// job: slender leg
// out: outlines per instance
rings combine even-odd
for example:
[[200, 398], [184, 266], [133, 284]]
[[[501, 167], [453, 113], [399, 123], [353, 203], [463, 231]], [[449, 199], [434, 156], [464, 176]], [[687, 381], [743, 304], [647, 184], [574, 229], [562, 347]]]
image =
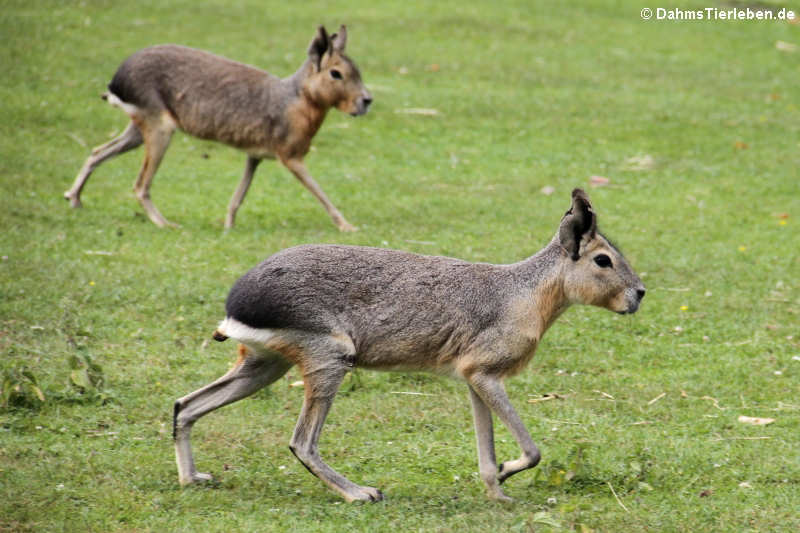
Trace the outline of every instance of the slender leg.
[[318, 449], [318, 442], [323, 425], [335, 395], [347, 369], [343, 367], [327, 367], [304, 373], [305, 399], [289, 448], [306, 468], [349, 502], [356, 501], [378, 501], [383, 499], [383, 494], [375, 488], [355, 484], [334, 470], [321, 459]]
[[108, 142], [93, 149], [90, 155], [79, 172], [70, 190], [64, 193], [65, 199], [69, 200], [71, 207], [76, 208], [81, 207], [80, 195], [83, 187], [91, 174], [101, 163], [120, 154], [135, 148], [141, 145], [143, 141], [142, 136], [138, 128], [137, 128], [132, 121], [120, 135]]
[[248, 156], [243, 177], [232, 197], [229, 204], [225, 222], [225, 228], [229, 229], [233, 227], [237, 210], [243, 201], [251, 183], [255, 171], [262, 159], [260, 159]]
[[478, 454], [479, 471], [481, 478], [486, 485], [488, 496], [493, 499], [505, 501], [512, 501], [503, 492], [498, 481], [498, 467], [496, 461], [493, 436], [493, 425], [491, 411], [475, 391], [470, 386], [469, 388], [476, 434]]
[[350, 224], [332, 203], [312, 177], [306, 168], [302, 160], [298, 159], [282, 159], [283, 163], [296, 177], [323, 205], [335, 224], [341, 231], [346, 232], [357, 231], [356, 227]]
[[276, 354], [269, 356], [251, 355], [240, 360], [234, 368], [214, 382], [177, 400], [174, 405], [173, 433], [180, 484], [185, 485], [212, 478], [209, 474], [197, 472], [193, 459], [190, 441], [190, 435], [193, 424], [201, 417], [218, 408], [246, 397], [283, 376], [293, 364]]
[[[534, 467], [540, 460], [540, 453], [509, 400], [501, 380], [497, 377], [481, 374], [475, 374], [469, 377], [469, 383], [473, 391], [500, 419], [512, 434], [522, 451], [520, 458], [502, 463], [499, 468], [497, 480], [501, 484], [509, 477], [520, 471]], [[489, 486], [490, 493], [493, 487]]]
[[177, 225], [168, 221], [158, 210], [151, 201], [149, 192], [152, 180], [159, 166], [175, 129], [175, 123], [162, 117], [159, 121], [154, 120], [143, 127], [143, 132], [146, 154], [139, 174], [134, 186], [136, 197], [151, 221], [160, 227], [170, 226], [177, 227]]

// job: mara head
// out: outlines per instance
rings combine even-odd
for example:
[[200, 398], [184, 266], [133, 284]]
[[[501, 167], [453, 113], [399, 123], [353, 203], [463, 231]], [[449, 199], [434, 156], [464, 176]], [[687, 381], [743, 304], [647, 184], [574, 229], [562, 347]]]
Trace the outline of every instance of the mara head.
[[343, 24], [338, 32], [328, 36], [324, 26], [320, 26], [308, 49], [308, 55], [313, 71], [306, 82], [306, 87], [315, 99], [328, 107], [335, 107], [341, 111], [356, 116], [365, 114], [372, 100], [372, 96], [363, 83], [359, 70], [353, 61], [344, 54], [347, 38], [347, 30]]
[[569, 257], [564, 278], [564, 290], [570, 302], [602, 307], [621, 314], [634, 313], [638, 308], [645, 293], [645, 287], [619, 250], [604, 236], [597, 229], [596, 215], [585, 192], [579, 188], [572, 191], [572, 206], [563, 217], [556, 237], [560, 245]]

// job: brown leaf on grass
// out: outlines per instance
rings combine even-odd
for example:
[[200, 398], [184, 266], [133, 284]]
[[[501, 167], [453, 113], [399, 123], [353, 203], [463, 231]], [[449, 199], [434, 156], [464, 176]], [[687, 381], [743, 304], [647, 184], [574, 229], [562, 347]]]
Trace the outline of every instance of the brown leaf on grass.
[[775, 419], [771, 418], [750, 417], [748, 416], [741, 415], [737, 418], [739, 422], [753, 425], [767, 425], [775, 422]]
[[597, 175], [592, 175], [589, 179], [590, 185], [594, 187], [601, 187], [609, 185], [610, 179], [606, 177]]
[[699, 497], [708, 497], [712, 495], [713, 494], [713, 490], [709, 489], [705, 489], [699, 493]]
[[738, 150], [744, 150], [748, 148], [748, 144], [742, 141], [737, 140], [734, 144], [734, 148]]

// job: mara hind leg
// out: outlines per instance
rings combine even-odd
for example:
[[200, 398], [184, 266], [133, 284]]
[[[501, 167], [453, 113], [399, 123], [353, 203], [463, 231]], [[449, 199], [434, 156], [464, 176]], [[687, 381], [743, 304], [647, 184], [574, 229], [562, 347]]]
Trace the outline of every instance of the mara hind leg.
[[351, 367], [347, 361], [355, 354], [352, 345], [346, 346], [331, 337], [320, 342], [309, 343], [309, 349], [303, 349], [304, 355], [299, 362], [303, 375], [305, 394], [303, 405], [290, 444], [290, 449], [301, 463], [314, 475], [349, 502], [358, 501], [378, 501], [384, 499], [381, 491], [372, 487], [357, 485], [332, 468], [322, 460], [318, 447], [320, 435], [326, 418], [342, 380]]
[[93, 149], [90, 155], [85, 162], [78, 174], [71, 188], [63, 194], [65, 199], [69, 200], [71, 207], [76, 208], [81, 207], [80, 194], [86, 182], [93, 171], [101, 164], [105, 161], [123, 153], [138, 147], [144, 142], [139, 128], [131, 121], [126, 128], [120, 135], [108, 142]]
[[357, 485], [325, 463], [320, 456], [318, 446], [321, 431], [337, 390], [346, 372], [345, 368], [331, 368], [324, 371], [309, 373], [304, 371], [305, 399], [290, 445], [290, 449], [301, 463], [314, 475], [349, 502], [358, 501], [378, 501], [384, 499], [381, 491], [372, 487]]
[[134, 190], [137, 199], [151, 221], [160, 227], [170, 226], [177, 227], [177, 225], [168, 221], [157, 209], [150, 198], [150, 189], [153, 178], [169, 145], [172, 136], [177, 126], [175, 122], [167, 112], [163, 112], [157, 116], [143, 119], [140, 127], [144, 140], [146, 154], [140, 172], [134, 186]]
[[275, 352], [259, 353], [251, 353], [242, 345], [240, 351], [240, 358], [231, 370], [214, 382], [177, 400], [174, 405], [173, 434], [180, 484], [187, 485], [198, 481], [211, 480], [211, 475], [197, 472], [191, 450], [190, 435], [193, 424], [201, 417], [218, 408], [244, 398], [272, 383], [284, 375], [293, 364]]

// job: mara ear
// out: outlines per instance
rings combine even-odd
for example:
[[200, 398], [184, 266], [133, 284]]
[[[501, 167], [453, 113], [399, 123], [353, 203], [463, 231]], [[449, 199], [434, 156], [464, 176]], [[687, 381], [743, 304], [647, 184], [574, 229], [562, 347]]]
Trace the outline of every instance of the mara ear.
[[572, 206], [566, 213], [561, 222], [559, 230], [559, 239], [560, 243], [569, 254], [573, 260], [577, 260], [579, 256], [581, 241], [585, 238], [590, 239], [594, 237], [596, 232], [596, 217], [588, 197], [582, 189], [574, 189], [572, 192]]
[[317, 32], [317, 33], [311, 42], [308, 49], [308, 56], [318, 71], [320, 70], [322, 57], [328, 49], [330, 45], [330, 40], [326, 30], [325, 30], [324, 26], [319, 26]]
[[347, 37], [347, 31], [345, 25], [341, 25], [339, 31], [331, 36], [332, 48], [334, 52], [341, 53], [344, 51], [346, 45]]

